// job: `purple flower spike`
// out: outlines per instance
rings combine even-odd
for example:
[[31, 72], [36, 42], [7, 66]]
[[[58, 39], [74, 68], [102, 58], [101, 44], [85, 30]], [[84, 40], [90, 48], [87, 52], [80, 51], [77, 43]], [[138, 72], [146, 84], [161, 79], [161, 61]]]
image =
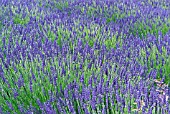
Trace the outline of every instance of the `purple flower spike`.
[[3, 114], [3, 109], [0, 105], [0, 113]]
[[20, 75], [20, 76], [17, 83], [18, 85], [19, 90], [23, 85], [24, 87], [24, 80], [22, 75]]
[[36, 83], [36, 78], [34, 74], [32, 72], [32, 78]]

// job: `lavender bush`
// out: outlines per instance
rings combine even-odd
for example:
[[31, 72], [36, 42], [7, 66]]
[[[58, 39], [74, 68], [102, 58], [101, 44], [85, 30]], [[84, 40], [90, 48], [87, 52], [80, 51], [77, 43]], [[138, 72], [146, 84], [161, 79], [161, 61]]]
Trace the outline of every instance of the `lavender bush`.
[[0, 113], [5, 114], [11, 113], [12, 114], [74, 114], [141, 114], [170, 114], [170, 2], [167, 0], [161, 1], [151, 0], [147, 1], [143, 0], [112, 0], [108, 1], [100, 0], [19, 0], [1, 0], [0, 3], [0, 91]]

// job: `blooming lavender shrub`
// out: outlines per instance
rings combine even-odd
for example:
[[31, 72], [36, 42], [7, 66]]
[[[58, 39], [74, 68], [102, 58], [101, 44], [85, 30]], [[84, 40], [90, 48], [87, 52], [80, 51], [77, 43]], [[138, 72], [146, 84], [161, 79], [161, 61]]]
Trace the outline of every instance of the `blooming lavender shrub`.
[[0, 3], [0, 91], [0, 113], [4, 114], [8, 113], [21, 114], [96, 114], [137, 114], [169, 114], [170, 112], [170, 2], [151, 0], [149, 2], [145, 1], [131, 0], [114, 0], [110, 1], [98, 0], [67, 0], [62, 1], [48, 0], [2, 0]]

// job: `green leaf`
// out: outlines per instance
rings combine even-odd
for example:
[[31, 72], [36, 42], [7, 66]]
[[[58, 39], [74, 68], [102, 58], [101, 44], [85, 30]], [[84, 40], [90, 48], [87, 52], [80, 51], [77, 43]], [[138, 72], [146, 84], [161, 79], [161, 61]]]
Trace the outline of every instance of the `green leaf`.
[[62, 43], [61, 45], [62, 40], [62, 36], [60, 32], [58, 30], [58, 35], [57, 44], [61, 47], [62, 47]]
[[107, 18], [106, 20], [106, 24], [107, 24], [111, 22], [111, 18]]

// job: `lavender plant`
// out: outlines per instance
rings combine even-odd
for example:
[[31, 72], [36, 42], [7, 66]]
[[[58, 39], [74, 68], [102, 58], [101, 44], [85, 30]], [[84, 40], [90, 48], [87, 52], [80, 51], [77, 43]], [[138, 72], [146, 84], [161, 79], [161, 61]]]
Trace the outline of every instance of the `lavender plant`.
[[127, 1], [119, 0], [114, 1], [92, 0], [72, 0], [68, 1], [38, 0], [31, 1], [25, 0], [15, 0], [7, 1], [0, 1], [0, 15], [4, 16], [0, 21], [0, 104], [0, 113], [4, 114], [8, 113], [27, 114], [33, 113], [40, 114], [107, 114], [115, 114], [119, 113], [126, 114], [142, 113], [155, 114], [170, 114], [170, 52], [169, 9], [170, 6], [168, 1], [166, 2], [151, 0], [149, 2], [132, 0]]

